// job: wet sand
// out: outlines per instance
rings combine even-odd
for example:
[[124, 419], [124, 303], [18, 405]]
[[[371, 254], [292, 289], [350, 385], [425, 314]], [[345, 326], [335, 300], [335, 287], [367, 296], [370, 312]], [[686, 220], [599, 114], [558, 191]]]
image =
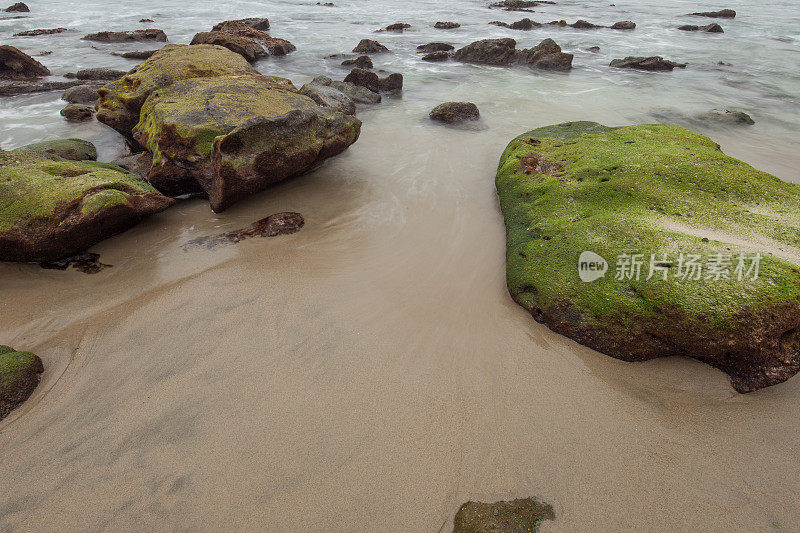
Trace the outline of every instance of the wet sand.
[[[494, 501], [533, 496], [553, 505], [557, 519], [543, 524], [543, 531], [692, 530], [792, 531], [800, 528], [800, 421], [800, 378], [743, 397], [732, 390], [724, 374], [693, 360], [675, 358], [630, 365], [593, 352], [540, 326], [508, 297], [504, 280], [504, 232], [493, 183], [496, 162], [507, 141], [526, 129], [571, 118], [557, 113], [495, 117], [486, 105], [486, 131], [460, 131], [403, 118], [426, 107], [412, 100], [401, 106], [385, 106], [362, 114], [363, 136], [347, 153], [307, 176], [277, 186], [216, 216], [202, 200], [185, 202], [92, 249], [108, 267], [93, 275], [0, 263], [0, 340], [40, 354], [47, 368], [34, 397], [0, 424], [0, 531], [85, 530], [449, 531], [457, 508], [467, 500]], [[245, 241], [212, 249], [182, 247], [192, 239], [238, 229], [281, 210], [302, 213], [306, 224], [297, 234]], [[714, 136], [728, 153], [789, 180], [798, 160], [738, 143], [734, 133]]]

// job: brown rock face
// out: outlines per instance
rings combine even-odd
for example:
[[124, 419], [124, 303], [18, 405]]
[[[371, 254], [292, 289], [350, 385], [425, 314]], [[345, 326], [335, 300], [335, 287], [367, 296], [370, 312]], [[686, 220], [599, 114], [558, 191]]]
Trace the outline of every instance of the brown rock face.
[[[212, 32], [219, 32], [223, 34], [229, 34], [253, 41], [256, 46], [263, 47], [261, 50], [266, 49], [270, 55], [277, 56], [285, 55], [296, 50], [295, 46], [287, 40], [273, 37], [264, 31], [270, 27], [267, 19], [242, 19], [222, 22], [216, 25], [212, 28]], [[241, 41], [237, 47], [242, 46]]]
[[610, 28], [617, 30], [632, 30], [636, 28], [636, 24], [631, 21], [620, 21], [613, 24]]
[[192, 45], [205, 44], [222, 46], [236, 53], [241, 55], [249, 62], [254, 62], [261, 57], [267, 55], [267, 51], [253, 39], [230, 33], [218, 31], [211, 32], [202, 32], [195, 35], [190, 44]]
[[689, 14], [695, 16], [700, 16], [712, 18], [735, 18], [736, 14], [735, 10], [727, 9], [722, 9], [722, 10], [710, 12], [697, 12]]
[[385, 78], [380, 78], [373, 72], [358, 68], [354, 68], [343, 81], [349, 82], [359, 86], [364, 87], [376, 93], [384, 91], [393, 91], [402, 89], [403, 83], [403, 75], [396, 73], [391, 74]]
[[29, 7], [25, 4], [21, 2], [19, 2], [12, 5], [5, 9], [6, 12], [26, 12], [24, 13], [30, 12], [30, 11]]
[[711, 33], [724, 33], [724, 31], [720, 25], [716, 23], [713, 23], [705, 26], [691, 25], [683, 25], [678, 27], [677, 30], [688, 31], [699, 31]]
[[491, 39], [478, 41], [456, 51], [453, 57], [459, 61], [473, 63], [495, 65], [526, 65], [532, 68], [551, 70], [568, 71], [572, 66], [573, 55], [562, 52], [558, 44], [551, 39], [546, 39], [535, 47], [528, 49], [516, 50], [516, 40], [508, 38], [503, 39]]
[[450, 44], [441, 42], [433, 42], [422, 45], [417, 46], [417, 53], [423, 53], [427, 54], [440, 51], [448, 52], [454, 50], [454, 46]]
[[127, 31], [117, 32], [107, 31], [90, 34], [83, 37], [82, 39], [91, 41], [111, 43], [134, 42], [167, 42], [167, 35], [162, 30], [156, 29], [145, 29], [143, 30]]
[[7, 80], [16, 80], [33, 78], [50, 75], [50, 71], [43, 65], [31, 57], [12, 46], [5, 45], [0, 47], [0, 79]]
[[362, 39], [359, 43], [351, 52], [358, 53], [380, 53], [390, 51], [386, 47], [377, 41], [372, 40], [368, 39]]
[[431, 111], [429, 115], [432, 120], [445, 123], [452, 124], [468, 120], [475, 120], [479, 118], [480, 114], [476, 104], [469, 102], [447, 102], [437, 106]]
[[439, 21], [434, 24], [434, 28], [439, 29], [454, 29], [459, 28], [462, 26], [458, 23], [454, 22], [443, 21]]
[[226, 31], [226, 26], [230, 26], [232, 25], [239, 26], [244, 25], [263, 32], [270, 30], [270, 24], [268, 18], [244, 18], [246, 19], [241, 19], [221, 22], [213, 27], [211, 31]]
[[643, 57], [638, 57], [630, 56], [623, 59], [615, 59], [610, 64], [611, 67], [620, 68], [625, 68], [652, 71], [671, 71], [675, 68], [685, 68], [687, 63], [681, 63], [665, 60], [661, 56]]
[[341, 66], [351, 66], [363, 69], [369, 69], [373, 68], [373, 63], [370, 57], [365, 55], [362, 55], [354, 59], [349, 59], [342, 61]]

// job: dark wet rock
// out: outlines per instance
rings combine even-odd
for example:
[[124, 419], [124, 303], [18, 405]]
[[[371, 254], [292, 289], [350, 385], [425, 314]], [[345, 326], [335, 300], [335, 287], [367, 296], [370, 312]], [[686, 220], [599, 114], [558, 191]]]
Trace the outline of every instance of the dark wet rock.
[[714, 122], [726, 125], [754, 125], [755, 123], [751, 116], [746, 113], [741, 111], [729, 110], [722, 111], [716, 110], [712, 110], [712, 111], [698, 115], [697, 119], [704, 122]]
[[434, 42], [421, 45], [417, 46], [417, 53], [429, 53], [442, 51], [447, 52], [454, 50], [454, 46], [450, 44], [441, 42]]
[[24, 13], [30, 12], [30, 11], [29, 7], [24, 3], [20, 2], [12, 5], [5, 9], [6, 12], [26, 12]]
[[510, 24], [500, 21], [493, 21], [488, 24], [504, 27], [511, 29], [520, 30], [526, 31], [538, 26], [541, 26], [541, 23], [535, 22], [528, 18], [525, 18], [518, 21], [514, 22]]
[[568, 26], [567, 22], [564, 20], [558, 20], [556, 21], [552, 21], [547, 23], [547, 25], [557, 26], [564, 27]]
[[59, 112], [64, 118], [72, 122], [83, 122], [93, 119], [95, 108], [84, 104], [70, 103]]
[[[0, 229], [0, 261], [51, 261], [80, 252], [106, 238], [126, 230], [148, 216], [168, 208], [175, 201], [162, 195], [139, 178], [111, 165], [89, 161], [54, 160], [52, 156], [26, 151], [0, 152]], [[13, 204], [14, 209], [6, 209]]]
[[437, 52], [432, 52], [427, 54], [422, 57], [422, 60], [430, 62], [440, 62], [449, 60], [452, 56], [452, 52], [439, 51], [435, 51]]
[[[153, 154], [153, 164], [148, 177], [150, 183], [163, 190], [185, 180], [195, 180], [207, 194], [213, 211], [220, 212], [239, 200], [265, 189], [272, 184], [309, 171], [327, 159], [342, 152], [358, 139], [361, 123], [354, 117], [323, 109], [310, 98], [299, 93], [288, 80], [259, 74], [219, 76], [213, 71], [206, 76], [177, 80], [150, 95], [140, 110], [140, 118], [133, 131], [134, 140]], [[158, 54], [143, 64], [145, 69], [154, 70]], [[182, 56], [180, 49], [171, 49], [164, 54], [176, 54], [175, 61]], [[161, 72], [155, 71], [154, 75], [159, 79]]]
[[368, 39], [362, 39], [359, 43], [351, 52], [358, 53], [380, 53], [390, 51], [386, 47], [377, 41]]
[[87, 274], [95, 274], [105, 269], [113, 266], [99, 261], [100, 255], [96, 253], [83, 252], [53, 261], [45, 261], [39, 262], [39, 266], [44, 269], [57, 270], [66, 270], [70, 267]]
[[593, 53], [597, 53], [600, 52], [600, 47], [598, 46], [593, 46], [586, 49], [586, 50]]
[[490, 7], [495, 8], [501, 8], [507, 11], [530, 11], [532, 8], [542, 4], [553, 4], [556, 2], [541, 0], [503, 0], [490, 4]]
[[[783, 216], [760, 216], [753, 213], [800, 213], [800, 185], [781, 180], [724, 154], [713, 140], [678, 126], [653, 124], [612, 128], [589, 122], [576, 122], [535, 129], [515, 138], [503, 153], [495, 180], [507, 231], [507, 285], [514, 300], [552, 330], [612, 357], [633, 362], [673, 356], [691, 357], [726, 372], [737, 392], [748, 392], [786, 381], [800, 370], [800, 276], [793, 256], [800, 230], [800, 219]], [[641, 253], [656, 260], [657, 269], [643, 268], [641, 276], [620, 264], [628, 253]], [[693, 268], [679, 257], [683, 249], [699, 256], [700, 270]], [[588, 218], [575, 213], [592, 213]], [[768, 240], [775, 244], [763, 249]]]
[[247, 239], [255, 237], [272, 237], [297, 233], [304, 225], [304, 220], [301, 214], [294, 212], [283, 212], [271, 215], [252, 224], [245, 228], [235, 231], [212, 236], [201, 237], [193, 239], [184, 245], [183, 249], [187, 251], [192, 248], [199, 247], [210, 249], [230, 244], [235, 244]]
[[217, 32], [234, 35], [241, 38], [250, 39], [268, 51], [269, 55], [276, 56], [283, 56], [296, 50], [296, 48], [292, 43], [287, 40], [270, 36], [263, 28], [268, 29], [270, 23], [265, 19], [244, 19], [240, 20], [226, 21], [216, 25], [212, 28], [212, 32]]
[[400, 32], [402, 33], [405, 29], [411, 28], [411, 25], [406, 23], [395, 23], [388, 26], [381, 31], [385, 31]]
[[94, 104], [99, 99], [98, 86], [90, 85], [79, 85], [68, 89], [63, 93], [61, 98], [69, 103], [86, 104]]
[[26, 145], [13, 151], [23, 151], [32, 152], [56, 158], [77, 161], [95, 161], [98, 155], [96, 148], [91, 142], [80, 139], [60, 139], [40, 142]]
[[446, 21], [439, 21], [434, 24], [434, 28], [439, 29], [454, 29], [462, 27], [459, 23]]
[[253, 39], [226, 32], [213, 31], [211, 32], [202, 32], [195, 35], [190, 44], [193, 45], [205, 44], [222, 46], [242, 56], [249, 62], [254, 62], [259, 58], [267, 55], [265, 49]]
[[710, 12], [700, 12], [690, 13], [690, 15], [695, 16], [700, 16], [714, 18], [735, 18], [736, 14], [735, 10], [727, 9], [722, 9], [722, 10]]
[[153, 19], [147, 18], [143, 18], [139, 20], [139, 23], [153, 23], [154, 21]]
[[581, 19], [572, 24], [569, 25], [570, 27], [578, 29], [594, 29], [603, 28], [604, 26], [594, 24], [587, 21]]
[[609, 28], [617, 30], [632, 30], [636, 28], [636, 24], [631, 21], [620, 21], [615, 23]]
[[42, 361], [39, 357], [29, 352], [20, 352], [8, 346], [0, 345], [0, 421], [28, 399], [38, 385], [44, 369]]
[[356, 106], [354, 101], [347, 95], [331, 86], [327, 85], [315, 84], [313, 82], [303, 85], [300, 90], [300, 93], [314, 100], [318, 105], [332, 109], [348, 115], [354, 115], [356, 112]]
[[126, 52], [119, 54], [113, 54], [127, 59], [140, 60], [144, 60], [148, 59], [154, 55], [159, 50], [150, 50], [148, 51], [136, 51]]
[[460, 507], [454, 519], [454, 526], [453, 533], [483, 533], [487, 532], [504, 533], [536, 533], [539, 529], [540, 523], [544, 520], [555, 520], [555, 513], [550, 505], [542, 504], [531, 498], [508, 501], [503, 501], [490, 504], [470, 501]]
[[376, 73], [358, 68], [353, 68], [343, 82], [349, 82], [359, 86], [364, 87], [375, 93], [401, 90], [403, 85], [403, 75], [396, 73], [391, 74], [385, 78], [380, 78]]
[[668, 60], [664, 60], [661, 56], [641, 57], [630, 56], [623, 59], [614, 59], [610, 64], [611, 67], [643, 70], [650, 71], [671, 71], [675, 68], [685, 68], [687, 63], [679, 63]]
[[220, 22], [212, 28], [212, 31], [224, 31], [232, 26], [237, 26], [244, 25], [260, 31], [268, 31], [270, 28], [270, 24], [268, 18], [247, 18], [235, 20]]
[[34, 78], [49, 75], [50, 71], [43, 65], [28, 55], [16, 48], [8, 45], [4, 45], [0, 47], [0, 79], [5, 80], [17, 80]]
[[470, 102], [447, 102], [438, 105], [431, 111], [429, 115], [432, 120], [449, 124], [452, 124], [469, 120], [477, 120], [480, 116], [479, 110], [475, 104]]
[[111, 81], [116, 80], [127, 74], [128, 72], [109, 68], [90, 68], [81, 70], [74, 74], [74, 76], [68, 75], [65, 77], [73, 77], [79, 80], [98, 81]]
[[111, 31], [107, 31], [99, 32], [87, 35], [81, 39], [98, 42], [113, 43], [136, 42], [167, 42], [167, 35], [162, 30], [156, 29], [142, 29], [144, 30], [124, 31], [117, 32]]
[[62, 91], [68, 88], [85, 84], [85, 81], [79, 80], [67, 80], [63, 81], [21, 81], [4, 83], [0, 83], [0, 96], [11, 96], [23, 94], [27, 94], [60, 90]]
[[356, 58], [352, 59], [347, 59], [341, 62], [341, 66], [356, 67], [363, 69], [369, 69], [373, 68], [373, 63], [370, 57], [365, 55], [361, 55]]
[[705, 26], [689, 25], [683, 25], [678, 27], [677, 30], [688, 31], [698, 31], [712, 33], [724, 33], [724, 31], [720, 25], [716, 23], [713, 23]]
[[309, 85], [330, 86], [343, 93], [350, 98], [357, 104], [375, 104], [381, 102], [381, 98], [380, 94], [350, 82], [344, 82], [336, 81], [324, 76], [318, 76], [312, 80]]
[[528, 49], [516, 50], [516, 40], [508, 38], [503, 39], [489, 39], [475, 42], [456, 51], [453, 57], [459, 61], [473, 63], [495, 65], [526, 65], [532, 68], [566, 71], [571, 70], [573, 55], [562, 52], [557, 43], [551, 39], [546, 39], [535, 47]]
[[50, 35], [62, 33], [70, 31], [69, 29], [65, 28], [55, 28], [53, 29], [39, 29], [29, 30], [21, 32], [14, 34], [15, 37], [25, 37], [46, 35]]
[[335, 4], [332, 2], [318, 2], [315, 4], [319, 6], [330, 7], [335, 7]]
[[133, 174], [140, 176], [144, 179], [146, 179], [152, 166], [152, 155], [148, 152], [142, 152], [119, 158], [111, 162], [113, 164], [118, 166]]

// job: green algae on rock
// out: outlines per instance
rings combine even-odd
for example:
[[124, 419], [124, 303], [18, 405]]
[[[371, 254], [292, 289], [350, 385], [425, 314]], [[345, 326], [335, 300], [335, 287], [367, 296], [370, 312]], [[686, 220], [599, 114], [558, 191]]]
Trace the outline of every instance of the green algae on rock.
[[44, 370], [42, 360], [37, 356], [28, 352], [19, 352], [8, 346], [0, 345], [0, 420], [6, 417], [9, 413], [28, 399], [39, 383], [40, 375]]
[[453, 533], [485, 533], [489, 532], [504, 533], [535, 533], [544, 519], [555, 520], [555, 515], [551, 506], [546, 504], [542, 504], [531, 498], [502, 501], [490, 504], [470, 501], [461, 506], [454, 519], [454, 526]]
[[[648, 125], [613, 128], [589, 122], [572, 122], [533, 130], [513, 140], [503, 153], [495, 179], [507, 232], [507, 284], [513, 299], [551, 329], [610, 356], [632, 362], [673, 355], [693, 357], [727, 373], [736, 391], [747, 392], [785, 381], [800, 370], [800, 273], [800, 186], [788, 183], [723, 154], [712, 140], [676, 126]], [[578, 258], [586, 251], [612, 272], [596, 271], [593, 281], [581, 281]], [[691, 260], [702, 265], [686, 274]]]
[[318, 105], [286, 84], [288, 80], [248, 75], [186, 79], [152, 93], [141, 109], [141, 120], [134, 129], [134, 138], [153, 154], [153, 164], [148, 178], [158, 189], [174, 194], [194, 178], [208, 195], [213, 210], [219, 212], [239, 200], [288, 177], [307, 171], [324, 160], [343, 151], [358, 138], [361, 124], [358, 119]]
[[71, 139], [60, 139], [40, 142], [27, 145], [16, 149], [20, 151], [29, 151], [64, 159], [76, 161], [93, 161], [97, 159], [97, 151], [95, 147], [91, 142], [80, 139], [69, 138]]
[[238, 75], [258, 75], [251, 65], [241, 56], [223, 47], [214, 45], [166, 45], [143, 63], [121, 78], [106, 85], [98, 90], [99, 95], [97, 119], [113, 128], [126, 137], [132, 138], [132, 130], [139, 120], [139, 112], [146, 99], [157, 89], [169, 86], [174, 82], [191, 78]]
[[126, 230], [147, 216], [162, 211], [173, 204], [174, 200], [164, 196], [137, 176], [113, 165], [86, 161], [57, 160], [49, 156], [27, 151], [0, 152], [0, 260], [15, 261], [50, 261], [74, 254], [108, 237]]

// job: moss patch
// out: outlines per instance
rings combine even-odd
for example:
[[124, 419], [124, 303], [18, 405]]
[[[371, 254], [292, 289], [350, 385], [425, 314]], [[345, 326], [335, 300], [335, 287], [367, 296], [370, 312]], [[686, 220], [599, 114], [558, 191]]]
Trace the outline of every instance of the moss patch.
[[42, 362], [40, 358], [30, 352], [19, 352], [7, 346], [0, 346], [0, 419], [4, 418], [15, 408], [29, 397], [39, 382], [39, 375], [43, 370]]
[[77, 161], [93, 161], [97, 159], [97, 151], [95, 147], [91, 142], [80, 139], [58, 139], [54, 140], [30, 144], [19, 148], [20, 151], [29, 151], [65, 159]]
[[537, 532], [542, 521], [556, 519], [551, 505], [542, 504], [531, 498], [492, 503], [468, 502], [461, 506], [455, 517], [453, 533], [485, 533], [489, 532], [504, 533], [533, 533]]

